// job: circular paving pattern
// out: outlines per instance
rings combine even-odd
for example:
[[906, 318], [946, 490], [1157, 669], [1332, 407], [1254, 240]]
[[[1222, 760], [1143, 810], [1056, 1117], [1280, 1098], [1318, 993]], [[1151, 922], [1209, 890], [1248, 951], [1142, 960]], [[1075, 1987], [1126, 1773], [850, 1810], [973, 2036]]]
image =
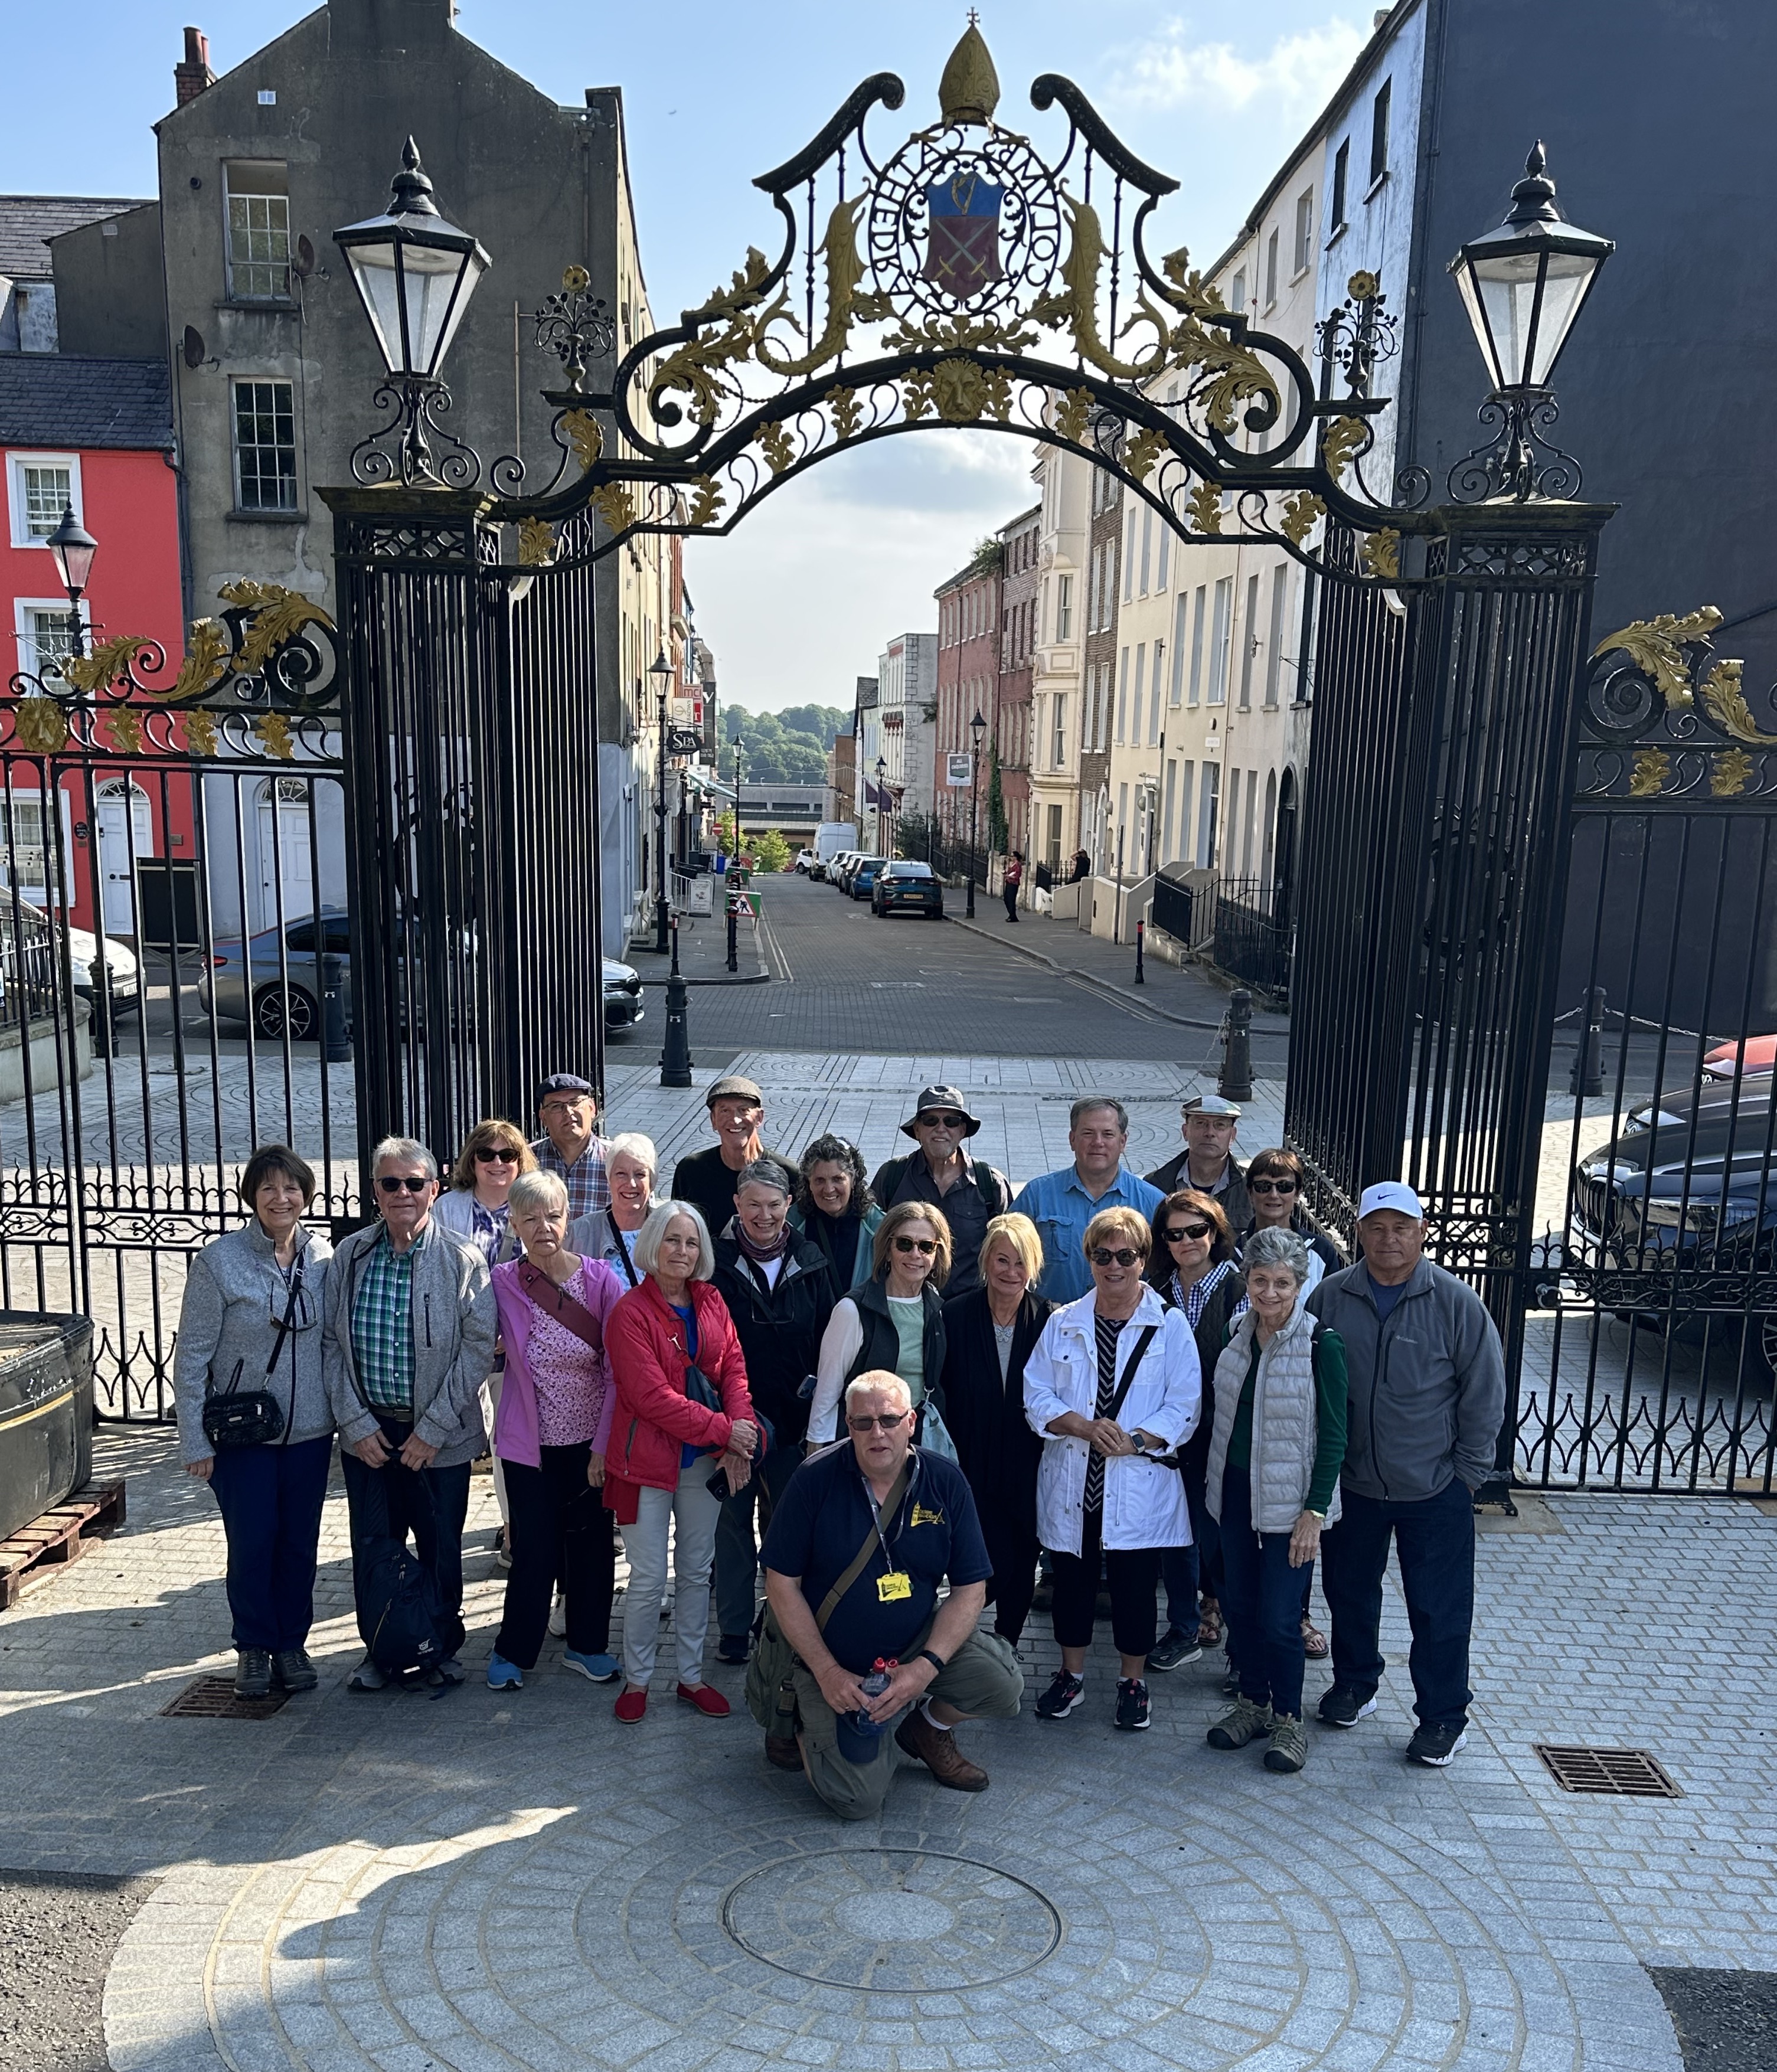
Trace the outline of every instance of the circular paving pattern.
[[1003, 1982], [1043, 1962], [1061, 1943], [1063, 1924], [1055, 1908], [1029, 1883], [979, 1861], [932, 1850], [862, 1848], [788, 1857], [747, 1875], [725, 1895], [721, 1924], [736, 1945], [775, 1968], [798, 1977], [866, 1992], [912, 1993], [960, 1990]]

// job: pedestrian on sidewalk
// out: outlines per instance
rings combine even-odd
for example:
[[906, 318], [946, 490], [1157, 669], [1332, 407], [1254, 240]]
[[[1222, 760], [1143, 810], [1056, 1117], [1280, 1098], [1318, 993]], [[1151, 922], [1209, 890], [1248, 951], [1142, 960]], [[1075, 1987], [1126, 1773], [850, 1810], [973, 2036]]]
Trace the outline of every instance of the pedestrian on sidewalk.
[[1097, 1214], [1113, 1207], [1131, 1207], [1145, 1220], [1150, 1219], [1163, 1198], [1162, 1190], [1130, 1172], [1122, 1162], [1128, 1137], [1129, 1114], [1120, 1100], [1088, 1095], [1074, 1101], [1070, 1111], [1069, 1145], [1073, 1154], [1072, 1166], [1028, 1181], [1011, 1206], [1036, 1224], [1045, 1260], [1039, 1293], [1055, 1305], [1076, 1301], [1094, 1285], [1084, 1244], [1088, 1225]]
[[1220, 1603], [1221, 1572], [1219, 1530], [1205, 1501], [1210, 1431], [1215, 1409], [1212, 1379], [1234, 1314], [1244, 1298], [1233, 1235], [1220, 1205], [1210, 1196], [1187, 1189], [1168, 1196], [1154, 1217], [1154, 1245], [1147, 1277], [1168, 1305], [1180, 1309], [1193, 1333], [1204, 1393], [1198, 1425], [1179, 1457], [1191, 1524], [1190, 1543], [1162, 1552], [1162, 1579], [1166, 1594], [1168, 1628], [1148, 1659], [1149, 1669], [1165, 1672], [1197, 1659], [1204, 1648], [1219, 1648], [1224, 1638]]
[[[226, 1589], [237, 1657], [233, 1688], [243, 1698], [265, 1697], [274, 1682], [287, 1692], [312, 1691], [319, 1679], [305, 1649], [311, 1625], [318, 1541], [335, 1424], [327, 1391], [319, 1324], [332, 1249], [327, 1238], [303, 1222], [316, 1190], [313, 1170], [288, 1146], [273, 1145], [256, 1149], [242, 1173], [237, 1193], [249, 1218], [245, 1226], [211, 1240], [190, 1260], [175, 1352], [175, 1400], [182, 1460], [189, 1475], [208, 1482], [222, 1516], [227, 1552]], [[205, 1429], [205, 1406], [217, 1396], [263, 1392], [274, 1401], [282, 1426], [276, 1437], [220, 1446]]]
[[605, 1156], [611, 1201], [604, 1211], [574, 1219], [568, 1227], [568, 1249], [584, 1256], [599, 1259], [612, 1267], [626, 1289], [640, 1285], [640, 1274], [634, 1262], [634, 1245], [656, 1198], [658, 1154], [652, 1139], [640, 1133], [624, 1132], [609, 1139]]
[[844, 1395], [849, 1383], [864, 1371], [895, 1372], [907, 1384], [915, 1414], [915, 1444], [944, 1445], [935, 1430], [929, 1442], [923, 1432], [928, 1398], [936, 1398], [942, 1426], [941, 1377], [947, 1348], [940, 1291], [948, 1281], [952, 1240], [943, 1211], [910, 1202], [886, 1211], [872, 1242], [873, 1272], [870, 1281], [849, 1290], [837, 1301], [821, 1341], [807, 1439], [818, 1446], [841, 1436]]
[[1024, 863], [1022, 853], [1014, 849], [1005, 863], [1002, 881], [1002, 894], [1008, 922], [1016, 923], [1018, 919], [1018, 895], [1023, 877]]
[[749, 1482], [761, 1444], [739, 1342], [727, 1309], [713, 1285], [714, 1248], [699, 1211], [687, 1202], [668, 1199], [652, 1210], [635, 1247], [643, 1284], [621, 1296], [606, 1327], [607, 1357], [617, 1393], [616, 1433], [607, 1462], [607, 1502], [620, 1524], [631, 1570], [623, 1621], [625, 1685], [613, 1708], [619, 1721], [635, 1725], [644, 1716], [656, 1660], [672, 1532], [678, 1698], [708, 1717], [726, 1716], [729, 1701], [703, 1681], [702, 1658], [708, 1631], [711, 1569], [722, 1497], [709, 1486], [719, 1475], [731, 1492]]
[[1252, 1226], [1253, 1213], [1241, 1167], [1232, 1153], [1242, 1111], [1240, 1107], [1216, 1094], [1189, 1096], [1182, 1104], [1183, 1149], [1145, 1178], [1164, 1194], [1188, 1187], [1217, 1199], [1237, 1238]]
[[1392, 1539], [1413, 1634], [1409, 1661], [1419, 1725], [1407, 1748], [1409, 1761], [1445, 1767], [1466, 1743], [1474, 1597], [1474, 1493], [1492, 1478], [1505, 1401], [1503, 1349], [1497, 1330], [1478, 1294], [1463, 1281], [1423, 1257], [1426, 1223], [1417, 1194], [1392, 1180], [1367, 1187], [1359, 1202], [1360, 1261], [1323, 1279], [1307, 1305], [1344, 1342], [1349, 1375], [1350, 1438], [1340, 1479], [1344, 1515], [1322, 1544], [1322, 1586], [1331, 1614], [1334, 1683], [1318, 1704], [1322, 1722], [1347, 1728], [1372, 1712], [1384, 1663], [1379, 1641], [1384, 1572]]
[[883, 1216], [867, 1182], [864, 1159], [856, 1146], [836, 1135], [827, 1133], [812, 1141], [803, 1153], [791, 1224], [820, 1247], [827, 1258], [835, 1290], [842, 1294], [868, 1281], [874, 1270], [873, 1244]]
[[755, 1508], [762, 1511], [761, 1531], [769, 1525], [773, 1507], [802, 1456], [810, 1404], [801, 1394], [804, 1382], [816, 1369], [821, 1339], [837, 1298], [825, 1254], [789, 1226], [792, 1178], [777, 1160], [756, 1160], [739, 1175], [734, 1217], [716, 1240], [714, 1284], [733, 1319], [744, 1359], [750, 1396], [770, 1438], [753, 1476], [723, 1502], [714, 1544], [719, 1662], [742, 1665], [747, 1659], [755, 1611], [758, 1559], [754, 1533]]
[[764, 1116], [764, 1096], [756, 1083], [743, 1075], [730, 1075], [716, 1079], [705, 1098], [710, 1125], [718, 1141], [714, 1145], [681, 1158], [675, 1167], [672, 1197], [697, 1207], [710, 1233], [726, 1229], [733, 1215], [739, 1174], [755, 1161], [769, 1154], [760, 1135]]
[[1233, 1708], [1207, 1731], [1210, 1746], [1232, 1751], [1268, 1737], [1264, 1765], [1271, 1771], [1299, 1772], [1307, 1757], [1302, 1708], [1305, 1665], [1301, 1571], [1312, 1568], [1323, 1526], [1336, 1525], [1341, 1512], [1338, 1478], [1347, 1444], [1347, 1379], [1343, 1345], [1306, 1309], [1308, 1248], [1296, 1233], [1274, 1227], [1254, 1233], [1242, 1256], [1248, 1307], [1237, 1322], [1216, 1367], [1213, 1424], [1207, 1466], [1207, 1502], [1220, 1531], [1224, 1570], [1223, 1602], [1240, 1691]]
[[1072, 858], [1067, 882], [1078, 885], [1091, 875], [1091, 859], [1088, 851], [1082, 847], [1076, 852]]
[[[855, 1376], [846, 1390], [847, 1441], [810, 1458], [790, 1481], [775, 1510], [763, 1548], [773, 1660], [782, 1663], [773, 1699], [785, 1680], [792, 1733], [767, 1733], [767, 1755], [778, 1767], [802, 1767], [817, 1795], [842, 1819], [864, 1820], [880, 1813], [896, 1770], [905, 1761], [923, 1762], [940, 1786], [973, 1793], [989, 1787], [988, 1773], [960, 1752], [953, 1729], [973, 1717], [1014, 1718], [1022, 1697], [1023, 1678], [1008, 1642], [977, 1630], [990, 1567], [968, 1482], [954, 1463], [912, 1445], [914, 1405], [901, 1377], [883, 1371]], [[874, 1692], [864, 1684], [878, 1670], [887, 1680]]]
[[1144, 1277], [1152, 1240], [1148, 1223], [1137, 1210], [1118, 1206], [1094, 1215], [1082, 1242], [1093, 1282], [1092, 1292], [1052, 1314], [1026, 1366], [1025, 1407], [1028, 1423], [1046, 1441], [1038, 1480], [1039, 1533], [1053, 1566], [1053, 1628], [1062, 1663], [1035, 1707], [1041, 1719], [1061, 1720], [1080, 1704], [1101, 1571], [1108, 1580], [1121, 1672], [1113, 1720], [1120, 1730], [1145, 1730], [1150, 1723], [1146, 1659], [1156, 1645], [1156, 1595], [1162, 1549], [1187, 1544], [1191, 1532], [1183, 1486], [1169, 1457], [1196, 1428], [1202, 1391], [1195, 1346], [1182, 1312], [1166, 1306]]
[[559, 1174], [569, 1188], [570, 1219], [598, 1212], [607, 1207], [610, 1198], [605, 1141], [595, 1133], [598, 1116], [594, 1091], [589, 1081], [571, 1073], [558, 1072], [542, 1079], [537, 1092], [537, 1113], [545, 1133], [531, 1144], [540, 1169]]
[[1043, 1263], [1036, 1227], [1025, 1216], [1009, 1213], [989, 1223], [981, 1247], [981, 1285], [945, 1303], [944, 1416], [974, 1499], [993, 1570], [987, 1588], [997, 1634], [1016, 1647], [1031, 1608], [1039, 1552], [1036, 1486], [1043, 1445], [1024, 1413], [1024, 1368], [1053, 1307], [1034, 1290]]
[[371, 1167], [379, 1220], [342, 1240], [327, 1281], [324, 1329], [328, 1392], [339, 1432], [351, 1533], [358, 1619], [367, 1654], [348, 1682], [356, 1690], [381, 1689], [388, 1676], [371, 1651], [383, 1610], [365, 1596], [377, 1558], [391, 1542], [402, 1547], [410, 1534], [429, 1588], [433, 1634], [441, 1655], [434, 1671], [448, 1683], [462, 1682], [462, 1535], [468, 1502], [471, 1464], [486, 1445], [479, 1396], [491, 1371], [498, 1326], [488, 1270], [480, 1252], [441, 1227], [432, 1215], [438, 1174], [432, 1153], [412, 1138], [388, 1137], [375, 1148]]
[[1306, 1292], [1311, 1293], [1325, 1273], [1339, 1271], [1349, 1263], [1334, 1236], [1324, 1231], [1304, 1204], [1305, 1170], [1299, 1155], [1287, 1148], [1272, 1148], [1254, 1153], [1244, 1175], [1252, 1218], [1248, 1230], [1283, 1227], [1302, 1237], [1308, 1250]]
[[502, 1618], [486, 1674], [489, 1688], [520, 1688], [541, 1651], [558, 1576], [566, 1601], [565, 1667], [597, 1683], [615, 1679], [619, 1666], [608, 1651], [615, 1564], [614, 1523], [602, 1499], [615, 1400], [604, 1352], [604, 1331], [623, 1286], [610, 1266], [567, 1249], [568, 1190], [558, 1175], [538, 1172], [522, 1176], [512, 1190], [511, 1216], [523, 1257], [496, 1264], [492, 1276], [506, 1364], [494, 1450], [504, 1466], [510, 1495], [512, 1557]]
[[906, 1202], [925, 1202], [942, 1208], [951, 1232], [953, 1256], [945, 1293], [952, 1297], [971, 1293], [980, 1285], [978, 1256], [987, 1225], [1010, 1207], [1013, 1190], [1006, 1176], [983, 1161], [972, 1160], [961, 1146], [982, 1128], [954, 1086], [936, 1085], [925, 1087], [917, 1098], [915, 1113], [900, 1125], [902, 1133], [915, 1140], [917, 1153], [885, 1161], [870, 1184], [873, 1196], [886, 1209]]

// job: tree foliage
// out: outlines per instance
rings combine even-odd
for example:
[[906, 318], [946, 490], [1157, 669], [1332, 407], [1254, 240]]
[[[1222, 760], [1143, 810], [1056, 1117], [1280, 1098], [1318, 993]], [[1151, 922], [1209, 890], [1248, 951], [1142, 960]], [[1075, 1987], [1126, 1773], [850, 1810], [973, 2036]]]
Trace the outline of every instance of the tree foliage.
[[755, 868], [762, 872], [779, 873], [790, 868], [792, 860], [789, 845], [783, 835], [774, 829], [747, 838], [747, 846]]
[[[779, 712], [752, 712], [732, 703], [723, 709], [721, 724], [724, 745], [731, 744], [738, 734], [742, 738], [742, 765], [743, 781], [752, 783], [818, 784], [826, 775], [826, 754], [841, 727], [849, 723], [851, 715], [842, 709], [811, 704], [793, 706]], [[732, 746], [726, 749], [724, 767], [729, 767]]]

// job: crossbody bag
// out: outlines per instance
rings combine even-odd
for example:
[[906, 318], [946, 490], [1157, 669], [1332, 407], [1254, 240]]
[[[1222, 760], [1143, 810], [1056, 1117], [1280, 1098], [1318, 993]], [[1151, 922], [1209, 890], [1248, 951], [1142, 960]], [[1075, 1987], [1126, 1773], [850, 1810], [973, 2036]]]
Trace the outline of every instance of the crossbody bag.
[[533, 1303], [598, 1353], [603, 1353], [604, 1343], [602, 1324], [590, 1311], [527, 1260], [518, 1264], [516, 1276], [520, 1288]]
[[[228, 1390], [218, 1393], [207, 1391], [202, 1413], [203, 1430], [212, 1449], [219, 1451], [252, 1445], [274, 1443], [284, 1436], [287, 1424], [283, 1408], [268, 1387], [242, 1391], [239, 1386], [245, 1363], [237, 1360]], [[303, 1259], [298, 1256], [286, 1305], [265, 1370], [267, 1381], [274, 1372], [292, 1326], [302, 1287]], [[294, 1414], [294, 1375], [291, 1409]]]

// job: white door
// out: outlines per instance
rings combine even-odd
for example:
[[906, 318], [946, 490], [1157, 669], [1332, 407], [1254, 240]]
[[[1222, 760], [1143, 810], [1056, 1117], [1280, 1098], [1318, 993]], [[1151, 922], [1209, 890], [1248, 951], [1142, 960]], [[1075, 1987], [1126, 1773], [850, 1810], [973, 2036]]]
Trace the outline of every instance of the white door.
[[151, 807], [146, 794], [133, 783], [116, 780], [101, 787], [97, 803], [103, 931], [106, 933], [130, 935], [136, 932], [132, 869], [133, 858], [154, 855]]
[[281, 914], [286, 921], [315, 912], [312, 845], [311, 839], [308, 786], [303, 779], [281, 778], [264, 788], [259, 804], [259, 853], [261, 875], [260, 927], [276, 927]]

